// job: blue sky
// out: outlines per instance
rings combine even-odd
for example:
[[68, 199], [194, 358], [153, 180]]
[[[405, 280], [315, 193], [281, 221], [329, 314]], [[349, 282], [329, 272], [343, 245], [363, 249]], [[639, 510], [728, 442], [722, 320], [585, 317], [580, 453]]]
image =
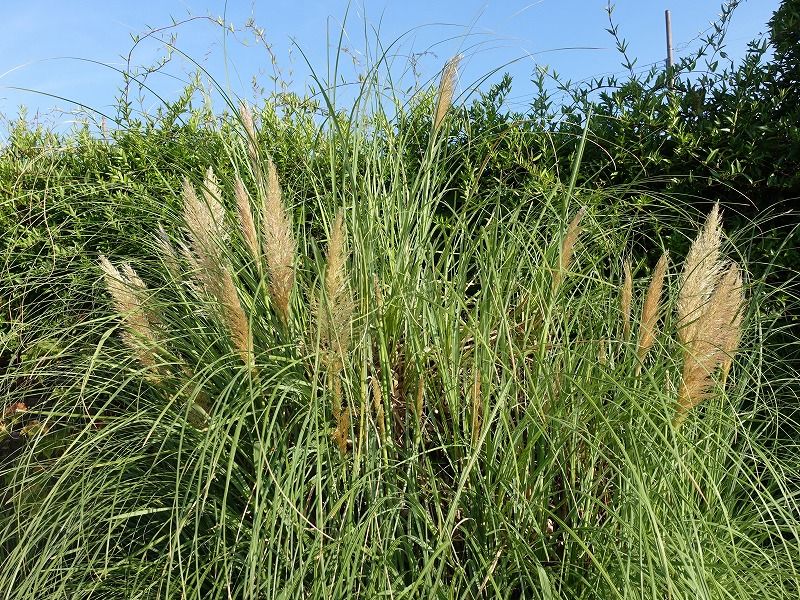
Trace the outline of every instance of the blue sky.
[[[161, 38], [176, 35], [176, 45], [237, 96], [253, 100], [252, 76], [270, 90], [273, 70], [270, 54], [244, 26], [252, 19], [270, 45], [282, 75], [291, 89], [302, 90], [310, 78], [300, 48], [314, 68], [324, 74], [348, 7], [344, 59], [346, 78], [351, 79], [376, 51], [374, 30], [385, 46], [401, 38], [393, 48], [400, 66], [408, 55], [418, 52], [417, 65], [422, 82], [435, 75], [447, 58], [460, 51], [464, 56], [460, 86], [462, 90], [486, 73], [505, 64], [515, 80], [511, 101], [521, 109], [532, 96], [531, 73], [539, 66], [547, 65], [566, 78], [577, 80], [608, 73], [623, 73], [612, 39], [607, 32], [606, 0], [327, 0], [111, 0], [2, 0], [4, 18], [0, 25], [0, 120], [15, 118], [20, 104], [28, 106], [28, 116], [63, 126], [71, 122], [75, 105], [43, 94], [52, 94], [110, 113], [123, 81], [118, 69], [124, 70], [133, 35], [164, 27]], [[719, 12], [719, 0], [616, 0], [614, 17], [629, 45], [629, 52], [643, 66], [665, 59], [664, 8], [672, 11], [674, 46], [678, 56], [694, 49]], [[747, 42], [766, 30], [766, 23], [780, 0], [747, 0], [738, 8], [728, 35], [728, 54], [740, 58]], [[178, 55], [159, 73], [147, 80], [167, 99], [177, 97], [195, 67]], [[132, 65], [150, 65], [164, 54], [164, 45], [150, 37], [138, 45], [132, 55]], [[151, 111], [158, 101], [147, 96], [138, 108]], [[170, 29], [171, 21], [189, 21]], [[219, 17], [226, 23], [226, 30], [215, 23]], [[29, 88], [42, 94], [12, 89]]]

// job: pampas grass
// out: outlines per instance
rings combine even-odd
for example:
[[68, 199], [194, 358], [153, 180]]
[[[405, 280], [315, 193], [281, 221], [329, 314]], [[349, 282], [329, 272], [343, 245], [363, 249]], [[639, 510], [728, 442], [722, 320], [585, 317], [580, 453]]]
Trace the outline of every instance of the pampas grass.
[[640, 323], [639, 336], [637, 355], [639, 362], [643, 362], [655, 340], [657, 323], [661, 309], [661, 298], [668, 261], [668, 253], [664, 253], [660, 258], [653, 272], [652, 278], [645, 296]]
[[184, 202], [184, 219], [190, 241], [190, 247], [185, 254], [189, 262], [195, 266], [193, 275], [200, 283], [201, 289], [216, 301], [219, 313], [228, 330], [232, 344], [246, 365], [252, 366], [253, 360], [252, 337], [248, 318], [241, 304], [231, 270], [223, 252], [223, 245], [228, 238], [224, 223], [225, 210], [221, 200], [221, 195], [214, 171], [209, 167], [204, 180], [203, 199], [198, 196], [194, 188], [188, 180], [184, 180], [183, 192]]
[[462, 58], [460, 54], [451, 58], [446, 64], [442, 72], [437, 98], [436, 106], [433, 123], [433, 131], [438, 131], [444, 119], [452, 104], [458, 72], [458, 67]]
[[342, 452], [347, 451], [346, 438], [350, 420], [349, 410], [345, 408], [341, 382], [341, 375], [349, 352], [354, 305], [349, 286], [347, 274], [346, 229], [344, 221], [344, 213], [341, 208], [337, 213], [329, 237], [322, 293], [322, 297], [312, 307], [318, 327], [320, 344], [329, 384], [332, 394], [332, 412], [336, 425], [332, 436]]
[[733, 262], [724, 273], [708, 301], [695, 321], [696, 326], [691, 329], [692, 337], [687, 339], [684, 349], [684, 362], [678, 394], [678, 405], [673, 423], [677, 428], [685, 421], [690, 411], [707, 398], [714, 383], [713, 374], [718, 367], [723, 368], [725, 377], [733, 359], [734, 343], [738, 343], [741, 324], [741, 315], [744, 308], [744, 299], [741, 274], [737, 264]]
[[683, 367], [678, 391], [677, 408], [673, 423], [678, 428], [686, 419], [690, 411], [708, 397], [714, 384], [714, 373], [720, 368], [722, 382], [726, 380], [741, 334], [742, 316], [745, 306], [742, 277], [737, 263], [726, 263], [721, 256], [722, 229], [719, 206], [715, 204], [704, 226], [692, 245], [687, 255], [677, 301], [678, 337], [683, 349]]
[[321, 342], [331, 355], [330, 361], [331, 365], [347, 354], [350, 343], [350, 331], [354, 306], [347, 279], [346, 263], [347, 259], [346, 244], [346, 227], [344, 221], [344, 212], [340, 209], [337, 213], [329, 238], [323, 287], [324, 291], [318, 315], [318, 319], [321, 335]]
[[261, 253], [256, 228], [251, 208], [250, 197], [240, 177], [236, 176], [234, 187], [234, 193], [236, 201], [240, 227], [244, 242], [251, 256], [256, 263], [259, 272], [262, 272]]
[[263, 251], [269, 277], [270, 298], [274, 309], [285, 325], [289, 321], [290, 303], [295, 276], [294, 268], [295, 254], [295, 243], [288, 214], [284, 205], [276, 167], [272, 161], [267, 160], [267, 187], [262, 207]]
[[122, 273], [104, 256], [100, 256], [100, 265], [103, 272], [106, 286], [112, 298], [116, 310], [123, 322], [124, 328], [123, 339], [128, 347], [132, 350], [141, 364], [151, 372], [151, 376], [158, 377], [155, 371], [158, 364], [157, 350], [160, 346], [159, 320], [144, 304], [147, 288], [139, 276], [129, 264], [122, 264]]
[[[120, 332], [146, 331], [113, 345], [105, 318], [55, 332], [57, 346], [21, 341], [19, 364], [0, 356], [0, 388], [8, 403], [24, 402], [49, 429], [41, 444], [30, 439], [1, 470], [0, 586], [8, 598], [326, 598], [429, 597], [702, 598], [796, 597], [800, 524], [791, 482], [798, 479], [797, 451], [774, 433], [788, 420], [775, 408], [793, 400], [790, 374], [770, 361], [769, 318], [762, 306], [743, 319], [745, 268], [722, 260], [718, 208], [673, 279], [664, 257], [650, 277], [636, 281], [629, 261], [615, 268], [621, 254], [646, 236], [640, 204], [617, 190], [599, 194], [559, 183], [542, 158], [524, 198], [493, 177], [478, 173], [467, 189], [460, 173], [475, 146], [494, 148], [504, 138], [464, 131], [466, 144], [419, 140], [419, 119], [430, 113], [429, 95], [381, 114], [384, 88], [365, 114], [318, 119], [317, 109], [299, 108], [286, 119], [265, 105], [262, 133], [244, 122], [249, 141], [263, 133], [264, 149], [232, 134], [243, 122], [231, 115], [212, 148], [232, 159], [223, 172], [241, 174], [221, 187], [209, 173], [204, 191], [185, 185], [183, 217], [164, 203], [146, 205], [147, 225], [114, 249], [119, 256], [134, 246], [150, 290], [131, 269], [106, 267], [121, 311]], [[150, 325], [155, 339], [150, 360], [166, 374], [159, 385], [143, 385], [147, 370], [120, 368], [138, 359]], [[292, 168], [292, 196], [282, 193], [267, 147]], [[674, 239], [686, 223], [659, 221], [659, 233]], [[697, 406], [718, 394], [726, 402], [702, 415]], [[162, 220], [172, 239], [153, 240], [157, 219]], [[161, 321], [126, 321], [124, 315], [146, 316], [153, 309]], [[680, 318], [664, 311], [668, 301], [680, 305]], [[694, 422], [675, 434], [672, 420]], [[622, 353], [613, 342], [624, 335], [629, 343]], [[731, 386], [719, 388], [729, 368]]]
[[560, 248], [558, 269], [553, 272], [552, 283], [551, 289], [553, 294], [558, 290], [564, 275], [570, 268], [574, 255], [576, 242], [581, 232], [580, 223], [585, 213], [585, 207], [582, 207], [573, 218], [567, 228]]
[[678, 331], [679, 339], [683, 345], [697, 336], [698, 321], [712, 294], [723, 267], [720, 257], [722, 237], [721, 217], [719, 204], [715, 204], [706, 221], [704, 226], [688, 252], [679, 284], [680, 290], [677, 302]]

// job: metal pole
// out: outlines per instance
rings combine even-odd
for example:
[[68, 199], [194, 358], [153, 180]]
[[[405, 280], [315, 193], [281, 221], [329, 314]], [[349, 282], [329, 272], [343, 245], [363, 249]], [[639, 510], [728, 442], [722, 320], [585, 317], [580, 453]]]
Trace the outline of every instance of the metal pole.
[[666, 41], [667, 47], [667, 57], [666, 61], [667, 73], [667, 84], [669, 89], [672, 89], [673, 83], [672, 74], [673, 64], [673, 50], [672, 39], [671, 18], [671, 14], [670, 10], [665, 10]]

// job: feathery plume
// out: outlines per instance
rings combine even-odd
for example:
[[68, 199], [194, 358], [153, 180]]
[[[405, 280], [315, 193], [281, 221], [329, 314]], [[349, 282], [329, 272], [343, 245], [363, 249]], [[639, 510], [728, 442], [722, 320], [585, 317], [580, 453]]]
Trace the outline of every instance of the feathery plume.
[[677, 301], [678, 335], [680, 342], [685, 345], [690, 340], [696, 338], [698, 323], [718, 281], [724, 265], [720, 257], [720, 251], [722, 239], [722, 231], [720, 210], [717, 202], [710, 213], [703, 228], [691, 246], [686, 258], [680, 281], [680, 287]]
[[250, 199], [246, 189], [240, 177], [236, 176], [234, 190], [236, 199], [240, 226], [243, 238], [248, 249], [252, 256], [255, 260], [259, 270], [261, 270], [261, 254], [255, 225], [250, 203]]
[[323, 284], [323, 293], [320, 301], [312, 304], [319, 330], [320, 347], [327, 372], [327, 380], [332, 392], [332, 410], [334, 419], [337, 424], [332, 436], [342, 452], [346, 452], [346, 433], [345, 429], [349, 428], [349, 408], [345, 410], [340, 376], [344, 368], [345, 357], [349, 351], [350, 331], [354, 307], [347, 283], [346, 264], [346, 233], [343, 210], [339, 209], [330, 234], [327, 252], [327, 261]]
[[220, 248], [225, 239], [224, 220], [224, 209], [219, 201], [219, 196], [212, 193], [204, 193], [204, 200], [199, 197], [190, 181], [185, 178], [183, 182], [184, 220], [187, 227], [190, 244], [195, 256], [200, 276], [207, 278], [218, 269], [221, 257]]
[[647, 291], [643, 305], [639, 333], [639, 339], [637, 353], [640, 363], [643, 361], [655, 340], [655, 331], [661, 308], [661, 298], [668, 260], [668, 254], [666, 251], [660, 258], [654, 270], [650, 284]]
[[248, 105], [242, 101], [239, 106], [239, 111], [245, 131], [246, 137], [248, 159], [252, 169], [259, 192], [263, 193], [265, 188], [263, 174], [260, 165], [258, 146], [258, 139], [252, 112]]
[[580, 226], [580, 222], [586, 212], [583, 206], [576, 214], [572, 221], [569, 224], [562, 242], [560, 253], [558, 270], [553, 273], [552, 286], [552, 292], [555, 293], [560, 285], [564, 272], [568, 271], [571, 265], [574, 254], [574, 248], [581, 231]]
[[217, 231], [224, 232], [224, 222], [225, 210], [222, 201], [222, 197], [218, 181], [211, 166], [209, 166], [204, 177], [203, 190], [204, 197]]
[[693, 337], [688, 338], [684, 346], [684, 362], [678, 394], [678, 406], [673, 422], [677, 428], [684, 422], [689, 412], [706, 398], [713, 384], [712, 375], [716, 368], [724, 365], [726, 360], [732, 360], [732, 353], [726, 352], [732, 340], [738, 340], [740, 335], [741, 317], [744, 302], [741, 274], [737, 264], [733, 262], [722, 276], [703, 310], [690, 331]]
[[239, 113], [247, 136], [248, 154], [251, 164], [255, 170], [258, 164], [257, 141], [257, 136], [252, 112], [249, 106], [243, 100], [239, 106]]
[[460, 54], [451, 58], [446, 64], [442, 72], [437, 98], [437, 101], [433, 127], [434, 131], [438, 130], [452, 103], [458, 71], [458, 67], [462, 58]]
[[263, 251], [270, 281], [270, 296], [275, 310], [284, 323], [288, 323], [290, 300], [295, 278], [294, 265], [295, 244], [288, 215], [283, 203], [281, 190], [275, 165], [270, 159], [267, 164], [267, 188], [262, 207], [262, 221], [264, 232]]
[[168, 271], [174, 280], [180, 280], [180, 267], [177, 253], [168, 235], [160, 223], [157, 233], [156, 243], [163, 257], [163, 259]]
[[332, 360], [340, 359], [349, 351], [350, 329], [354, 307], [347, 280], [346, 265], [346, 230], [343, 210], [340, 209], [332, 227], [329, 240], [327, 254], [327, 262], [324, 280], [324, 302], [320, 303], [320, 315], [321, 340], [332, 356]]
[[[722, 350], [723, 354], [720, 371], [723, 384], [726, 382], [730, 369], [732, 365], [741, 340], [742, 324], [746, 302], [744, 294], [744, 286], [742, 285], [741, 274], [735, 281], [731, 294], [733, 302], [738, 306], [734, 317], [722, 343]], [[734, 262], [731, 268], [738, 268]]]
[[124, 264], [121, 272], [104, 256], [100, 256], [100, 265], [103, 272], [106, 286], [113, 300], [116, 311], [120, 316], [124, 325], [123, 340], [134, 353], [141, 364], [147, 368], [155, 368], [158, 362], [156, 351], [160, 344], [160, 337], [157, 332], [159, 320], [143, 306], [142, 298], [148, 289], [130, 265]]
[[620, 296], [620, 306], [623, 324], [623, 337], [626, 342], [630, 339], [631, 323], [631, 313], [633, 289], [632, 278], [632, 269], [630, 259], [626, 258], [623, 263], [624, 278]]
[[215, 299], [219, 306], [221, 317], [228, 329], [233, 343], [245, 364], [252, 365], [252, 338], [248, 319], [242, 307], [230, 269], [225, 263], [222, 249], [227, 236], [224, 226], [224, 207], [221, 201], [221, 194], [213, 170], [209, 167], [204, 180], [203, 199], [199, 198], [194, 188], [188, 180], [184, 180], [183, 192], [184, 200], [184, 218], [188, 231], [191, 248], [184, 251], [187, 261], [195, 267], [195, 277], [199, 280], [204, 291]]
[[231, 335], [231, 340], [244, 363], [252, 367], [253, 359], [252, 338], [249, 320], [243, 309], [230, 271], [226, 267], [220, 270], [221, 284], [216, 294], [222, 309], [223, 317]]

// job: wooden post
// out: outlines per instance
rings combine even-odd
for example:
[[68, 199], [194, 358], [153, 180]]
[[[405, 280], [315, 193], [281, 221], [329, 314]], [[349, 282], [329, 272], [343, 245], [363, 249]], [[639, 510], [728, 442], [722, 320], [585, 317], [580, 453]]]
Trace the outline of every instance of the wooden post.
[[670, 90], [673, 86], [673, 76], [672, 72], [673, 68], [673, 50], [672, 39], [671, 18], [671, 14], [670, 10], [665, 10], [665, 21], [666, 33], [667, 55], [666, 61], [667, 77], [667, 85]]

